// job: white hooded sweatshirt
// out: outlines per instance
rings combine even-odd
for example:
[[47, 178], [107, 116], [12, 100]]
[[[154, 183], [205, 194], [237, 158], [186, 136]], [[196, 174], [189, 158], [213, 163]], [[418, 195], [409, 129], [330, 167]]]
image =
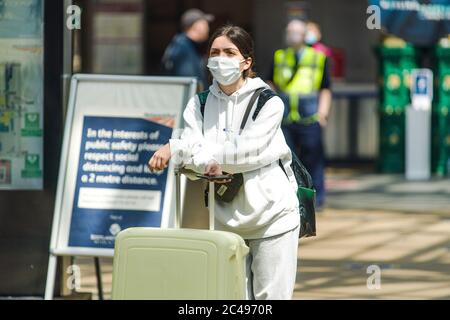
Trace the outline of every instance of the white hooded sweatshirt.
[[[188, 103], [183, 115], [185, 127], [180, 139], [170, 139], [170, 146], [173, 160], [198, 173], [204, 173], [206, 165], [213, 159], [221, 165], [223, 171], [229, 173], [243, 173], [244, 183], [236, 197], [229, 203], [216, 201], [215, 210], [216, 218], [215, 225], [216, 229], [237, 233], [245, 239], [255, 239], [275, 236], [296, 228], [300, 221], [296, 191], [297, 186], [290, 165], [292, 156], [280, 127], [283, 115], [284, 106], [280, 97], [273, 97], [266, 103], [255, 120], [251, 119], [258, 101], [255, 102], [244, 129], [240, 133], [240, 128], [246, 109], [255, 90], [259, 88], [269, 88], [269, 86], [259, 78], [248, 78], [242, 88], [229, 96], [223, 93], [215, 80], [210, 87], [210, 92], [207, 99], [203, 119], [200, 109], [200, 102], [196, 95]], [[287, 176], [278, 164], [281, 158]]]

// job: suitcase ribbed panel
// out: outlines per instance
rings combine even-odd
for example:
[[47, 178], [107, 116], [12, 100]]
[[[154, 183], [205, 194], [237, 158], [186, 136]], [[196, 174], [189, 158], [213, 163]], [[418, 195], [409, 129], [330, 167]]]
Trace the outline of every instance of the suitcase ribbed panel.
[[248, 250], [243, 239], [239, 236], [230, 232], [186, 229], [131, 228], [119, 233], [116, 239], [113, 276], [113, 287], [112, 298], [116, 300], [131, 299], [174, 300], [233, 299], [245, 299], [245, 261]]

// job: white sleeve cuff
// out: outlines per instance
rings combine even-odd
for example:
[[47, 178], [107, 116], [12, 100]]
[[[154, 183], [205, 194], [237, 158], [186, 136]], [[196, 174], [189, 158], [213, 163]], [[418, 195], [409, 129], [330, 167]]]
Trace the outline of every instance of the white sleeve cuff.
[[197, 172], [204, 173], [206, 170], [207, 165], [212, 161], [216, 161], [216, 160], [212, 155], [212, 154], [208, 152], [203, 148], [201, 150], [192, 157], [192, 163], [194, 167], [195, 167]]
[[171, 154], [171, 158], [175, 165], [178, 166], [182, 166], [186, 164], [189, 161], [190, 155], [188, 152], [188, 148], [186, 148], [182, 140], [180, 139], [170, 139], [169, 142]]

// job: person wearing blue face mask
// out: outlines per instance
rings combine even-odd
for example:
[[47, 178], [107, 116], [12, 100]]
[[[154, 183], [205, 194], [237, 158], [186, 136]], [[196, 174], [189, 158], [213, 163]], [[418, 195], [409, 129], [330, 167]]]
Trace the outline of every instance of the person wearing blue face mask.
[[322, 35], [321, 30], [318, 24], [313, 22], [308, 22], [307, 27], [307, 29], [305, 39], [306, 44], [310, 46], [315, 49], [315, 50], [324, 54], [329, 58], [331, 59], [333, 55], [333, 54], [332, 50], [321, 42], [322, 40]]
[[170, 159], [179, 165], [199, 173], [212, 176], [221, 176], [224, 172], [242, 176], [242, 183], [233, 199], [229, 202], [216, 200], [215, 205], [215, 229], [234, 232], [245, 240], [250, 250], [246, 264], [247, 270], [247, 299], [292, 299], [297, 271], [297, 255], [300, 219], [299, 210], [299, 203], [296, 195], [297, 185], [294, 174], [290, 167], [292, 156], [281, 129], [284, 106], [282, 100], [276, 95], [268, 95], [271, 87], [253, 73], [254, 57], [253, 42], [249, 34], [238, 26], [226, 26], [217, 30], [210, 40], [208, 66], [214, 81], [207, 91], [198, 94], [189, 101], [183, 115], [185, 127], [180, 139], [170, 139], [169, 143], [154, 154], [148, 165], [151, 170], [161, 170], [167, 167]]

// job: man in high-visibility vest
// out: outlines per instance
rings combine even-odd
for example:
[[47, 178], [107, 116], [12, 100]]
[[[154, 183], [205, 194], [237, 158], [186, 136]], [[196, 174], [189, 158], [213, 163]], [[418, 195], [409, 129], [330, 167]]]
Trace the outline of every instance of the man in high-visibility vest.
[[324, 175], [325, 163], [322, 133], [322, 128], [326, 126], [331, 104], [332, 95], [330, 88], [329, 62], [324, 54], [313, 49], [305, 44], [306, 23], [300, 20], [291, 20], [287, 26], [286, 31], [286, 41], [289, 48], [277, 50], [274, 55], [273, 66], [268, 80], [272, 82], [275, 89], [285, 103], [285, 113], [282, 128], [288, 145], [295, 151], [310, 173], [317, 191], [317, 201], [316, 206], [320, 209], [324, 204], [325, 198]]

